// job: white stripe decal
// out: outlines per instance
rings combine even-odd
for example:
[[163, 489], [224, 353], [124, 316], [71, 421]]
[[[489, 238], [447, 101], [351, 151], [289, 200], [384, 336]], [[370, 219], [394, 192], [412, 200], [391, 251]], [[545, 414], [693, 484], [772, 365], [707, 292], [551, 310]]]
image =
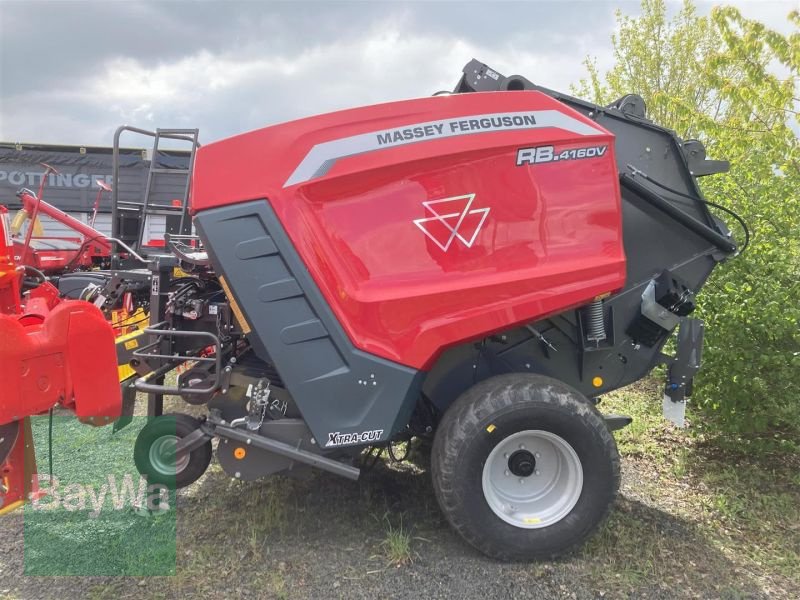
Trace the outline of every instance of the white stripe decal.
[[456, 117], [442, 120], [411, 124], [395, 128], [370, 132], [317, 144], [311, 149], [284, 184], [283, 188], [324, 176], [338, 159], [377, 150], [430, 140], [487, 132], [547, 128], [553, 127], [581, 135], [601, 135], [605, 132], [557, 110], [536, 111], [484, 114]]

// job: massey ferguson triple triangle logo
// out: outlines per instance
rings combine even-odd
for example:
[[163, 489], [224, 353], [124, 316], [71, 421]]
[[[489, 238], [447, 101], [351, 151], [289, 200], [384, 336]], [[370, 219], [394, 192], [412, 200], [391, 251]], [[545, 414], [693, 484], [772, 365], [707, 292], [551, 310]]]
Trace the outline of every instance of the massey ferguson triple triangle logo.
[[443, 251], [447, 252], [456, 238], [468, 248], [472, 246], [491, 208], [472, 208], [475, 194], [470, 194], [422, 202], [427, 214], [433, 215], [414, 220], [414, 224]]

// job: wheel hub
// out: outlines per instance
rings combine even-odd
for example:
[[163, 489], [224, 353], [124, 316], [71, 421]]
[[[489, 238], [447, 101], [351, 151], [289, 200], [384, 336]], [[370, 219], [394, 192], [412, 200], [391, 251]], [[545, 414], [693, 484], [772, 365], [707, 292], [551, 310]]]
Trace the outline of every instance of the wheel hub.
[[149, 459], [152, 466], [158, 471], [164, 475], [173, 476], [183, 471], [189, 463], [189, 455], [187, 452], [177, 457], [175, 451], [179, 437], [171, 435], [166, 435], [155, 439], [150, 448], [149, 455]]
[[536, 464], [536, 460], [533, 454], [527, 450], [517, 450], [508, 458], [508, 470], [514, 475], [520, 477], [528, 477], [534, 473]]
[[583, 488], [583, 469], [578, 455], [567, 441], [554, 433], [542, 430], [524, 430], [511, 435], [500, 441], [491, 451], [484, 464], [482, 476], [482, 486], [486, 502], [492, 511], [502, 520], [516, 527], [527, 529], [543, 528], [554, 524], [566, 517], [578, 502]]

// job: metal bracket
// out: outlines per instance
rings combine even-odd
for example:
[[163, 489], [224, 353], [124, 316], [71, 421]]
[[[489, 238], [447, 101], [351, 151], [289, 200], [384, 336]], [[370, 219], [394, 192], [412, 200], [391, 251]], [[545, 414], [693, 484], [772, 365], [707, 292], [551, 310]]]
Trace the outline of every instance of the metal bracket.
[[212, 439], [215, 434], [215, 429], [213, 425], [203, 423], [200, 427], [178, 441], [175, 448], [176, 455], [189, 453], [203, 445], [208, 440]]
[[603, 417], [609, 430], [613, 432], [622, 429], [627, 426], [632, 422], [633, 418], [627, 415], [609, 414], [605, 414]]
[[207, 251], [194, 248], [185, 242], [200, 241], [199, 236], [187, 235], [179, 235], [166, 233], [165, 236], [166, 244], [169, 250], [177, 256], [180, 262], [184, 262], [196, 266], [207, 266], [211, 263]]
[[682, 143], [682, 150], [691, 173], [696, 177], [728, 172], [730, 168], [730, 161], [720, 160], [712, 160], [706, 158], [706, 151], [704, 146], [699, 140], [688, 140]]
[[120, 417], [114, 422], [113, 426], [112, 433], [116, 433], [128, 425], [132, 422], [136, 399], [136, 389], [130, 381], [126, 380], [122, 385], [122, 405]]
[[657, 303], [655, 299], [655, 290], [656, 284], [654, 278], [647, 285], [642, 295], [641, 313], [646, 317], [667, 331], [672, 331], [680, 322], [680, 317], [671, 312]]
[[215, 432], [220, 438], [234, 440], [246, 445], [250, 445], [286, 458], [342, 476], [352, 480], [358, 480], [360, 473], [360, 469], [312, 452], [307, 451], [242, 428], [237, 428], [226, 425], [215, 424]]
[[668, 368], [667, 378], [662, 405], [664, 416], [679, 427], [685, 427], [685, 418], [686, 398], [691, 395], [692, 379], [701, 366], [704, 326], [703, 320], [686, 318], [681, 321], [677, 342], [677, 351]]

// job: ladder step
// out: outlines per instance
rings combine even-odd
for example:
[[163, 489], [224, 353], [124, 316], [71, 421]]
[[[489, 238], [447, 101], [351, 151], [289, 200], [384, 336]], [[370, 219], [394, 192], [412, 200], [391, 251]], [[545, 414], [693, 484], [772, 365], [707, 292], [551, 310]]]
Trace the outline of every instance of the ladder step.
[[180, 213], [184, 211], [182, 206], [171, 207], [167, 206], [153, 206], [152, 204], [148, 204], [146, 214], [167, 214]]
[[156, 133], [161, 135], [168, 134], [191, 135], [197, 135], [199, 131], [198, 129], [167, 129], [157, 128]]
[[188, 175], [190, 171], [188, 169], [180, 168], [151, 168], [149, 172], [156, 174], [169, 174]]

